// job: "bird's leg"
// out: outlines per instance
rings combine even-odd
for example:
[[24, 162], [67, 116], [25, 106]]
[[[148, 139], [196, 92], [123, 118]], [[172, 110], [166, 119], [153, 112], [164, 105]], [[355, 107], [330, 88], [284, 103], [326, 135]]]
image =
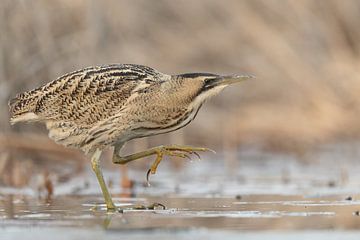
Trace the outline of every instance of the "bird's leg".
[[91, 159], [92, 168], [95, 173], [101, 188], [105, 201], [107, 208], [108, 211], [114, 211], [117, 209], [116, 208], [113, 202], [110, 194], [107, 187], [105, 182], [103, 176], [100, 166], [100, 162], [99, 159], [101, 155], [101, 151], [98, 149], [97, 148]]
[[178, 157], [185, 158], [190, 158], [190, 154], [194, 154], [199, 157], [199, 155], [197, 152], [211, 151], [214, 152], [213, 150], [206, 148], [186, 146], [169, 145], [167, 146], [160, 146], [156, 147], [137, 153], [132, 154], [127, 156], [119, 156], [119, 147], [115, 147], [113, 158], [113, 163], [118, 164], [125, 164], [132, 161], [145, 157], [153, 155], [157, 155], [156, 159], [151, 166], [147, 174], [147, 181], [150, 173], [155, 174], [158, 166], [161, 161], [165, 155]]

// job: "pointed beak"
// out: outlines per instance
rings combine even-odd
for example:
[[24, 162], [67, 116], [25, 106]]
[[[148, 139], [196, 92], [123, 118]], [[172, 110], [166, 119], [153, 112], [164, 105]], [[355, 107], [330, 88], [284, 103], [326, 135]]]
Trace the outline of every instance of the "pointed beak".
[[214, 79], [218, 86], [219, 85], [228, 85], [241, 82], [245, 80], [252, 79], [250, 78], [255, 78], [254, 76], [250, 75], [230, 75], [226, 76], [220, 76], [215, 79]]
[[227, 86], [231, 84], [237, 83], [256, 77], [249, 75], [232, 75], [220, 76], [222, 75], [216, 76], [209, 78], [205, 80], [205, 83], [203, 88], [204, 90], [208, 90], [214, 87], [221, 86]]

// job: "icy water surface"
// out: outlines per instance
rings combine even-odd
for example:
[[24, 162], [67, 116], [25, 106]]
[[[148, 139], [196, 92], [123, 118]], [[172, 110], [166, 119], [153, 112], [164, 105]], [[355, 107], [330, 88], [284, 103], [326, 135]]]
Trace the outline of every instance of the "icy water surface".
[[[101, 227], [105, 229], [120, 230], [135, 229], [139, 230], [164, 229], [183, 229], [200, 228], [238, 230], [299, 230], [310, 229], [314, 230], [327, 229], [356, 229], [360, 227], [360, 218], [357, 213], [360, 209], [360, 201], [340, 200], [342, 196], [337, 196], [317, 198], [304, 198], [300, 196], [258, 195], [245, 195], [239, 200], [235, 198], [184, 198], [174, 197], [158, 198], [154, 197], [140, 198], [114, 198], [121, 211], [114, 213], [107, 213], [103, 204], [96, 204], [102, 199], [92, 196], [65, 196], [59, 197], [50, 204], [45, 204], [32, 199], [14, 196], [7, 196], [2, 199], [2, 209], [1, 213], [2, 225], [19, 227], [40, 226], [52, 227], [52, 226], [88, 228]], [[160, 206], [150, 210], [141, 208], [155, 202], [160, 202], [165, 205], [166, 209]]]
[[[131, 193], [124, 197], [124, 190], [113, 184], [111, 190], [114, 200], [120, 211], [112, 213], [107, 213], [95, 178], [89, 168], [87, 172], [66, 183], [55, 187], [55, 196], [49, 204], [39, 198], [29, 189], [18, 190], [3, 188], [0, 192], [0, 212], [2, 239], [20, 236], [27, 230], [28, 235], [40, 239], [61, 237], [65, 235], [70, 239], [86, 238], [90, 239], [126, 237], [126, 239], [168, 239], [170, 236], [175, 239], [181, 239], [191, 236], [198, 239], [209, 239], [223, 237], [236, 240], [241, 234], [242, 238], [259, 239], [272, 236], [277, 239], [290, 236], [294, 239], [302, 239], [308, 236], [317, 236], [317, 239], [337, 239], [341, 236], [360, 240], [360, 211], [360, 168], [356, 155], [344, 158], [336, 152], [328, 152], [316, 155], [316, 161], [309, 163], [301, 163], [290, 157], [270, 155], [259, 155], [259, 153], [246, 152], [239, 154], [240, 161], [234, 163], [221, 161], [213, 157], [206, 160], [185, 163], [185, 167], [179, 171], [164, 160], [157, 175], [151, 177], [152, 187], [144, 187], [144, 170], [130, 171], [130, 178], [137, 180]], [[119, 182], [119, 173], [115, 171], [105, 171], [105, 177], [113, 182]], [[158, 206], [153, 209], [144, 209], [153, 203], [160, 203], [166, 207]]]

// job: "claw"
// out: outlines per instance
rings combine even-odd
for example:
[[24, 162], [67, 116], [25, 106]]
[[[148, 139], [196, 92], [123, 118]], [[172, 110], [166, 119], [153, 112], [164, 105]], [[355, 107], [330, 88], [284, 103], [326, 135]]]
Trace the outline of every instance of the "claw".
[[216, 151], [209, 148], [204, 148], [207, 149], [203, 151], [208, 151], [214, 153], [212, 154], [216, 154]]
[[199, 148], [187, 146], [178, 146], [174, 145], [172, 146], [162, 146], [155, 148], [155, 152], [152, 154], [157, 154], [157, 158], [156, 159], [149, 170], [147, 171], [146, 178], [146, 182], [149, 187], [150, 185], [149, 178], [150, 174], [155, 174], [157, 169], [157, 167], [162, 160], [165, 155], [178, 157], [183, 158], [187, 158], [192, 161], [191, 154], [197, 155], [196, 156], [200, 159], [202, 158], [198, 152], [203, 152], [207, 151], [211, 152], [216, 153], [214, 150], [207, 148]]
[[151, 170], [150, 168], [147, 172], [146, 177], [146, 183], [149, 188], [151, 185], [149, 181], [149, 177], [151, 172]]
[[189, 154], [185, 153], [178, 153], [173, 156], [175, 156], [183, 158], [189, 158], [187, 159], [191, 160], [191, 156], [190, 158]]
[[186, 158], [189, 158], [187, 159], [192, 160], [191, 156], [187, 154], [184, 154]]
[[193, 154], [197, 156], [200, 161], [201, 159], [200, 153], [199, 155], [198, 153], [194, 151], [190, 154]]

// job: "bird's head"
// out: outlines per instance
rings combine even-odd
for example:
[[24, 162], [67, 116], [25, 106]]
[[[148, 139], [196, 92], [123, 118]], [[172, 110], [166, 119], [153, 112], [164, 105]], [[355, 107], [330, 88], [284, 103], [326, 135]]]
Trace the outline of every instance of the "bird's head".
[[196, 88], [195, 100], [195, 104], [202, 104], [206, 100], [212, 96], [217, 94], [226, 87], [232, 84], [241, 82], [248, 79], [253, 78], [253, 76], [249, 75], [220, 75], [209, 73], [188, 73], [179, 75], [178, 76], [183, 79], [186, 85], [192, 85], [192, 89]]

